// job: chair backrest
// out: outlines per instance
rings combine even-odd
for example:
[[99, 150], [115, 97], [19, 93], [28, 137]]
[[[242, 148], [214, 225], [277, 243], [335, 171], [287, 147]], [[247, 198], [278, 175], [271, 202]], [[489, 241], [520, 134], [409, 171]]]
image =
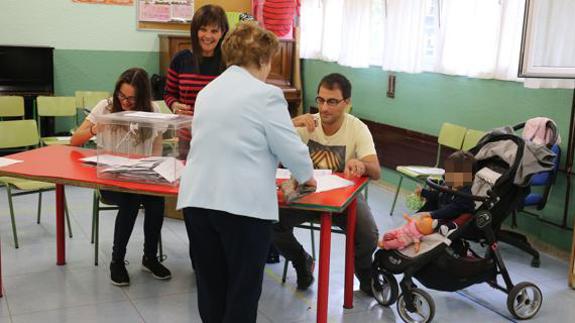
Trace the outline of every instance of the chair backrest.
[[160, 110], [161, 113], [168, 114], [173, 114], [173, 113], [168, 107], [165, 102], [166, 101], [160, 100], [156, 100], [158, 101], [152, 101], [159, 106]]
[[448, 123], [443, 123], [438, 138], [438, 142], [441, 146], [445, 146], [453, 149], [460, 150], [464, 139], [467, 128], [461, 126]]
[[76, 101], [74, 97], [54, 96], [55, 97], [47, 96], [37, 96], [37, 112], [39, 117], [43, 117], [50, 116], [54, 117], [67, 116], [76, 116]]
[[90, 110], [98, 103], [102, 100], [112, 97], [110, 93], [105, 91], [86, 91], [84, 95], [84, 99], [83, 106], [80, 107]]
[[554, 178], [559, 168], [561, 151], [558, 145], [556, 144], [551, 147], [551, 149], [556, 155], [553, 161], [554, 166], [552, 170], [548, 171], [540, 172], [535, 174], [531, 177], [530, 184], [532, 186], [546, 186], [551, 184], [554, 182]]
[[39, 145], [39, 136], [36, 121], [34, 120], [14, 120], [10, 121], [0, 121], [0, 149], [11, 148], [16, 148]]
[[226, 14], [229, 25], [229, 27], [230, 31], [234, 29], [237, 24], [239, 23], [240, 19], [241, 12], [237, 12], [227, 11]]
[[553, 161], [554, 166], [551, 171], [540, 172], [533, 175], [530, 181], [530, 186], [544, 186], [542, 198], [537, 205], [537, 209], [540, 210], [544, 208], [545, 206], [551, 190], [551, 188], [555, 181], [560, 164], [561, 155], [561, 151], [560, 147], [556, 143], [550, 148], [556, 155]]
[[0, 96], [0, 117], [23, 117], [25, 113], [24, 105], [24, 101], [23, 97], [19, 96]]
[[468, 129], [465, 134], [465, 136], [462, 145], [461, 150], [466, 151], [474, 147], [485, 134], [485, 132], [480, 130], [470, 129]]

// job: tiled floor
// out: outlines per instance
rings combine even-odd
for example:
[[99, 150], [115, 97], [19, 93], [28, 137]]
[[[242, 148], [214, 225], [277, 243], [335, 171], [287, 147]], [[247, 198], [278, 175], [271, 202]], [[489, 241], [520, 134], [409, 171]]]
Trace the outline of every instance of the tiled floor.
[[[124, 322], [199, 322], [195, 285], [187, 250], [187, 238], [183, 222], [167, 218], [163, 230], [164, 251], [169, 256], [165, 264], [172, 270], [173, 278], [168, 281], [154, 280], [149, 273], [141, 271], [139, 265], [143, 243], [141, 216], [136, 225], [128, 250], [129, 270], [133, 284], [123, 289], [109, 284], [108, 264], [110, 260], [114, 213], [108, 212], [101, 215], [100, 267], [93, 266], [93, 247], [90, 243], [91, 212], [92, 194], [90, 190], [70, 187], [66, 189], [71, 213], [74, 237], [67, 240], [67, 265], [59, 267], [55, 263], [54, 193], [44, 194], [42, 225], [35, 224], [36, 196], [17, 197], [15, 205], [17, 215], [20, 249], [14, 249], [5, 190], [0, 188], [0, 228], [4, 285], [4, 297], [0, 299], [0, 322], [22, 323], [27, 322]], [[530, 268], [529, 258], [510, 247], [502, 246], [504, 256], [514, 282], [529, 281], [536, 283], [543, 291], [544, 302], [540, 312], [531, 322], [575, 322], [575, 291], [567, 287], [568, 263], [543, 254], [541, 268]], [[307, 292], [295, 291], [295, 272], [290, 269], [287, 283], [282, 286], [280, 281], [283, 263], [267, 266], [259, 309], [258, 322], [315, 322], [316, 284]], [[513, 320], [506, 308], [506, 295], [483, 284], [455, 293], [429, 291], [436, 304], [435, 322], [504, 322]], [[329, 314], [329, 322], [401, 322], [395, 307], [383, 308], [374, 301], [356, 290], [353, 309], [343, 310], [344, 236], [334, 235], [332, 243]], [[393, 194], [390, 188], [371, 184], [369, 192], [369, 202], [381, 231], [401, 225], [403, 221], [400, 215], [405, 209], [400, 199], [395, 217], [388, 215]], [[309, 246], [309, 232], [299, 231], [299, 235], [305, 246]]]

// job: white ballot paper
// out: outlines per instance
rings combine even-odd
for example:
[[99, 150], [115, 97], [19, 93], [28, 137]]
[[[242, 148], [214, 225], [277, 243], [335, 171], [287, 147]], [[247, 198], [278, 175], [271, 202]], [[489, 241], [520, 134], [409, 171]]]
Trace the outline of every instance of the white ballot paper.
[[[276, 171], [276, 179], [288, 179], [291, 177], [291, 173], [288, 169], [278, 168]], [[313, 172], [313, 176], [317, 181], [317, 178], [323, 176], [330, 175], [332, 174], [332, 170], [328, 169], [314, 169]]]
[[0, 167], [8, 166], [12, 164], [19, 163], [23, 162], [21, 160], [17, 160], [9, 158], [0, 157]]
[[340, 177], [336, 175], [325, 175], [327, 176], [322, 176], [315, 178], [317, 182], [317, 188], [315, 192], [322, 192], [340, 188], [350, 186], [354, 184], [353, 182]]

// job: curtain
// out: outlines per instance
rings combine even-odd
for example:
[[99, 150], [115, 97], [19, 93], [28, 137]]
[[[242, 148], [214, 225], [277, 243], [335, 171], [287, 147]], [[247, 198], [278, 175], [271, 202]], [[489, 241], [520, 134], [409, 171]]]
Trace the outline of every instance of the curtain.
[[[524, 82], [526, 87], [550, 87], [573, 88], [574, 80], [556, 80], [522, 79], [517, 77], [525, 0], [302, 0], [301, 15], [301, 57], [333, 61], [345, 66], [356, 67], [381, 66], [384, 70], [413, 73], [425, 71], [478, 78], [497, 79], [511, 81]], [[549, 51], [541, 55], [556, 55], [555, 60], [572, 60], [575, 55], [575, 41], [565, 42], [565, 33], [557, 32], [555, 38], [549, 37]], [[549, 15], [553, 19], [560, 19], [569, 27], [572, 23], [575, 0], [553, 0]], [[439, 8], [435, 14], [428, 12], [430, 8]], [[430, 24], [430, 16], [435, 20]]]
[[381, 59], [380, 64], [384, 70], [391, 70], [401, 72], [415, 73], [422, 72], [425, 50], [425, 42], [424, 38], [425, 26], [425, 18], [426, 0], [388, 0], [384, 2], [385, 7], [383, 21], [384, 20], [382, 37], [383, 47], [380, 55]]
[[307, 58], [320, 59], [328, 61], [335, 61], [343, 65], [354, 67], [369, 67], [370, 27], [370, 12], [372, 0], [303, 0], [301, 8], [301, 58]]
[[435, 72], [454, 75], [460, 75], [483, 78], [493, 78], [495, 67], [497, 63], [497, 55], [499, 47], [502, 10], [498, 0], [441, 0], [439, 45], [437, 46]]

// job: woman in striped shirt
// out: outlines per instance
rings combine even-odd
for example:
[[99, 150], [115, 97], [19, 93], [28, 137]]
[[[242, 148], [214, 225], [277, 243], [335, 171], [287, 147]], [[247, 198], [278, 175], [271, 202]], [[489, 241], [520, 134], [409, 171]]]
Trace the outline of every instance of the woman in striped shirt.
[[[199, 91], [225, 70], [225, 65], [222, 60], [221, 51], [221, 43], [229, 27], [225, 11], [218, 5], [205, 5], [198, 9], [193, 17], [190, 30], [191, 42], [191, 49], [185, 49], [175, 54], [168, 69], [164, 100], [174, 113], [178, 114], [193, 115], [196, 97]], [[185, 159], [188, 153], [191, 136], [190, 128], [179, 132], [179, 154], [181, 159]]]

